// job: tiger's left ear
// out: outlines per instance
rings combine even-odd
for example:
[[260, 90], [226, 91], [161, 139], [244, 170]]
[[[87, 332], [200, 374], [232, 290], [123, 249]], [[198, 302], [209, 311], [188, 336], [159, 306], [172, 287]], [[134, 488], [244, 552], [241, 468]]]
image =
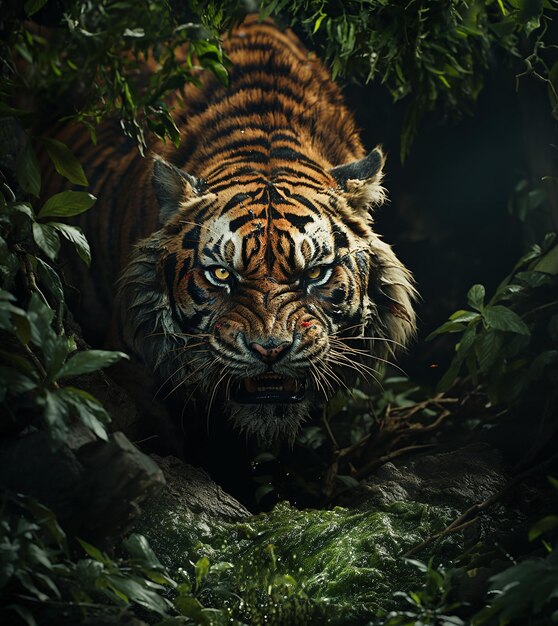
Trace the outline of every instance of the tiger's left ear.
[[382, 204], [386, 198], [385, 189], [381, 186], [385, 157], [381, 148], [378, 146], [365, 157], [359, 160], [331, 168], [330, 173], [335, 179], [342, 190], [350, 206], [358, 210], [367, 211], [371, 206]]
[[168, 162], [158, 155], [155, 155], [153, 160], [152, 181], [153, 186], [156, 197], [160, 206], [160, 222], [163, 224], [177, 212], [181, 203], [190, 199], [199, 194], [203, 187], [203, 181], [191, 175]]

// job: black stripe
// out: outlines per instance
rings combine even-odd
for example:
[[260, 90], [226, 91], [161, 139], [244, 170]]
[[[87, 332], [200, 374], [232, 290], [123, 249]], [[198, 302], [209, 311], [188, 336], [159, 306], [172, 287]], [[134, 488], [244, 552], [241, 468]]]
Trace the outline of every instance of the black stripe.
[[[212, 192], [217, 193], [224, 189], [228, 189], [235, 184], [240, 183], [239, 179], [244, 176], [248, 176], [252, 177], [241, 182], [248, 185], [261, 183], [265, 181], [262, 174], [250, 166], [243, 166], [243, 167], [229, 171], [225, 174], [213, 179], [209, 180], [209, 187]], [[234, 178], [235, 183], [231, 183]]]
[[215, 157], [224, 155], [225, 153], [244, 148], [248, 148], [256, 146], [262, 147], [268, 151], [270, 150], [270, 140], [266, 137], [260, 136], [258, 137], [254, 137], [237, 139], [217, 146], [212, 150], [203, 152], [203, 159], [209, 161]]
[[196, 249], [199, 242], [201, 229], [199, 225], [196, 225], [194, 228], [186, 232], [183, 237], [182, 242], [182, 249], [192, 250]]
[[291, 194], [290, 198], [301, 204], [313, 214], [319, 217], [322, 217], [322, 211], [317, 207], [316, 207], [314, 203], [304, 196], [299, 194]]
[[[209, 132], [209, 134], [205, 134], [203, 138], [207, 146], [210, 145], [219, 140], [230, 135], [234, 131], [241, 129], [260, 130], [269, 135], [270, 129], [268, 124], [259, 123], [256, 118], [242, 115], [233, 121], [233, 123], [222, 126], [218, 125], [215, 126], [213, 132]], [[274, 128], [277, 131], [288, 131], [292, 132], [289, 127], [279, 126]], [[225, 122], [228, 120], [223, 120], [221, 121]]]
[[243, 226], [254, 219], [254, 216], [248, 213], [240, 216], [230, 221], [229, 226], [230, 231], [234, 233], [238, 230]]
[[300, 216], [296, 214], [292, 213], [285, 213], [284, 218], [286, 219], [301, 232], [301, 233], [305, 231], [305, 226], [310, 222], [314, 222], [314, 218], [307, 216]]
[[334, 238], [334, 243], [337, 248], [349, 248], [349, 242], [347, 236], [331, 218], [330, 221]]
[[279, 85], [274, 79], [274, 74], [267, 82], [266, 78], [256, 81], [250, 80], [245, 82], [239, 81], [235, 87], [226, 91], [218, 97], [211, 100], [208, 104], [207, 110], [220, 107], [227, 106], [233, 106], [231, 101], [233, 96], [244, 92], [255, 91], [260, 93], [252, 94], [247, 94], [246, 99], [256, 100], [259, 97], [272, 95], [289, 99], [301, 104], [305, 102], [305, 96], [295, 92], [285, 85]]
[[[210, 299], [208, 294], [206, 290], [198, 286], [194, 281], [190, 281], [187, 291], [194, 303], [198, 305], [203, 304], [209, 304]], [[203, 314], [207, 316], [207, 313]]]
[[306, 173], [288, 166], [282, 166], [273, 168], [272, 173], [272, 177], [276, 183], [275, 178], [282, 174], [286, 174], [291, 175], [298, 181], [302, 178], [305, 182], [314, 183], [318, 185], [317, 189], [323, 190], [323, 185], [319, 185], [320, 181], [310, 176]]
[[251, 197], [248, 193], [241, 192], [234, 195], [224, 206], [220, 212], [220, 215], [223, 215], [232, 209], [239, 205], [242, 205], [243, 201], [246, 200], [251, 199]]
[[167, 287], [167, 291], [171, 308], [174, 312], [176, 309], [176, 304], [174, 296], [174, 285], [175, 275], [177, 264], [176, 254], [171, 254], [166, 259], [163, 266], [163, 270]]
[[319, 166], [316, 162], [311, 159], [306, 155], [289, 147], [273, 147], [271, 151], [270, 158], [280, 160], [299, 162], [303, 163], [308, 167], [320, 173], [324, 172], [323, 168]]

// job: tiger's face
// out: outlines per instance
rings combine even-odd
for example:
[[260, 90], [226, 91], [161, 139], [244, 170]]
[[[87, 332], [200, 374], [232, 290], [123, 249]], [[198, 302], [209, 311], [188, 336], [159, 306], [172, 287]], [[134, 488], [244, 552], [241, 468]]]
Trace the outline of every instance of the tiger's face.
[[[388, 246], [373, 233], [368, 208], [384, 198], [380, 184], [383, 156], [378, 149], [360, 161], [325, 172], [320, 187], [277, 171], [271, 180], [256, 174], [250, 184], [232, 184], [223, 189], [211, 187], [158, 158], [154, 164], [154, 184], [162, 215], [161, 229], [140, 244], [120, 283], [120, 301], [130, 304], [123, 313], [128, 342], [176, 393], [201, 393], [210, 405], [216, 397], [224, 399], [231, 419], [237, 428], [267, 444], [277, 438], [293, 439], [311, 404], [334, 393], [348, 372], [373, 375], [375, 361], [405, 342], [415, 326], [411, 301], [414, 292], [409, 275]], [[146, 296], [146, 268], [151, 275], [150, 297]]]

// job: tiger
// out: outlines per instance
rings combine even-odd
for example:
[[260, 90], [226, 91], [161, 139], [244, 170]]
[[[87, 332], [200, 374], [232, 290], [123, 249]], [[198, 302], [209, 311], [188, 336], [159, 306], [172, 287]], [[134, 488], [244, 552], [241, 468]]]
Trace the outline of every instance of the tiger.
[[84, 163], [98, 204], [81, 223], [92, 243], [93, 261], [90, 276], [95, 285], [84, 308], [91, 313], [100, 301], [111, 312], [113, 345], [120, 345], [185, 402], [195, 394], [210, 403], [219, 397], [234, 429], [259, 442], [292, 441], [314, 406], [322, 404], [343, 385], [349, 371], [373, 375], [375, 365], [408, 343], [415, 330], [415, 287], [411, 274], [373, 228], [373, 210], [387, 199], [382, 184], [385, 156], [380, 145], [366, 153], [355, 120], [325, 65], [288, 29], [282, 30], [271, 20], [250, 16], [223, 39], [223, 47], [231, 62], [228, 86], [224, 86], [213, 76], [205, 76], [198, 87], [187, 87], [182, 105], [173, 112], [182, 137], [179, 146], [153, 141], [151, 160], [143, 158], [108, 125], [100, 130], [96, 148], [67, 129], [65, 139]]

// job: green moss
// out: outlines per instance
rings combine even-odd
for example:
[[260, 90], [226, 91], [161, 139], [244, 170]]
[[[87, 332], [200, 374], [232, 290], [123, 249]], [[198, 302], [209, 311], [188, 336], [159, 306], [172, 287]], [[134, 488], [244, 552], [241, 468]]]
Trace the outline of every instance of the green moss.
[[[251, 624], [356, 623], [382, 615], [396, 607], [393, 590], [411, 589], [417, 581], [416, 571], [401, 557], [407, 550], [441, 529], [455, 516], [455, 511], [447, 507], [437, 507], [411, 502], [399, 503], [376, 509], [297, 510], [286, 503], [280, 503], [271, 512], [252, 517], [243, 522], [230, 523], [212, 519], [204, 514], [194, 513], [176, 504], [160, 502], [145, 513], [138, 530], [144, 534], [163, 563], [176, 574], [180, 568], [190, 573], [193, 581], [196, 577], [193, 567], [202, 557], [207, 557], [211, 565], [206, 576], [198, 566], [197, 584], [193, 583], [193, 592], [204, 606], [225, 609], [228, 615]], [[452, 536], [437, 546], [437, 558], [446, 561], [459, 550], [458, 539]]]

